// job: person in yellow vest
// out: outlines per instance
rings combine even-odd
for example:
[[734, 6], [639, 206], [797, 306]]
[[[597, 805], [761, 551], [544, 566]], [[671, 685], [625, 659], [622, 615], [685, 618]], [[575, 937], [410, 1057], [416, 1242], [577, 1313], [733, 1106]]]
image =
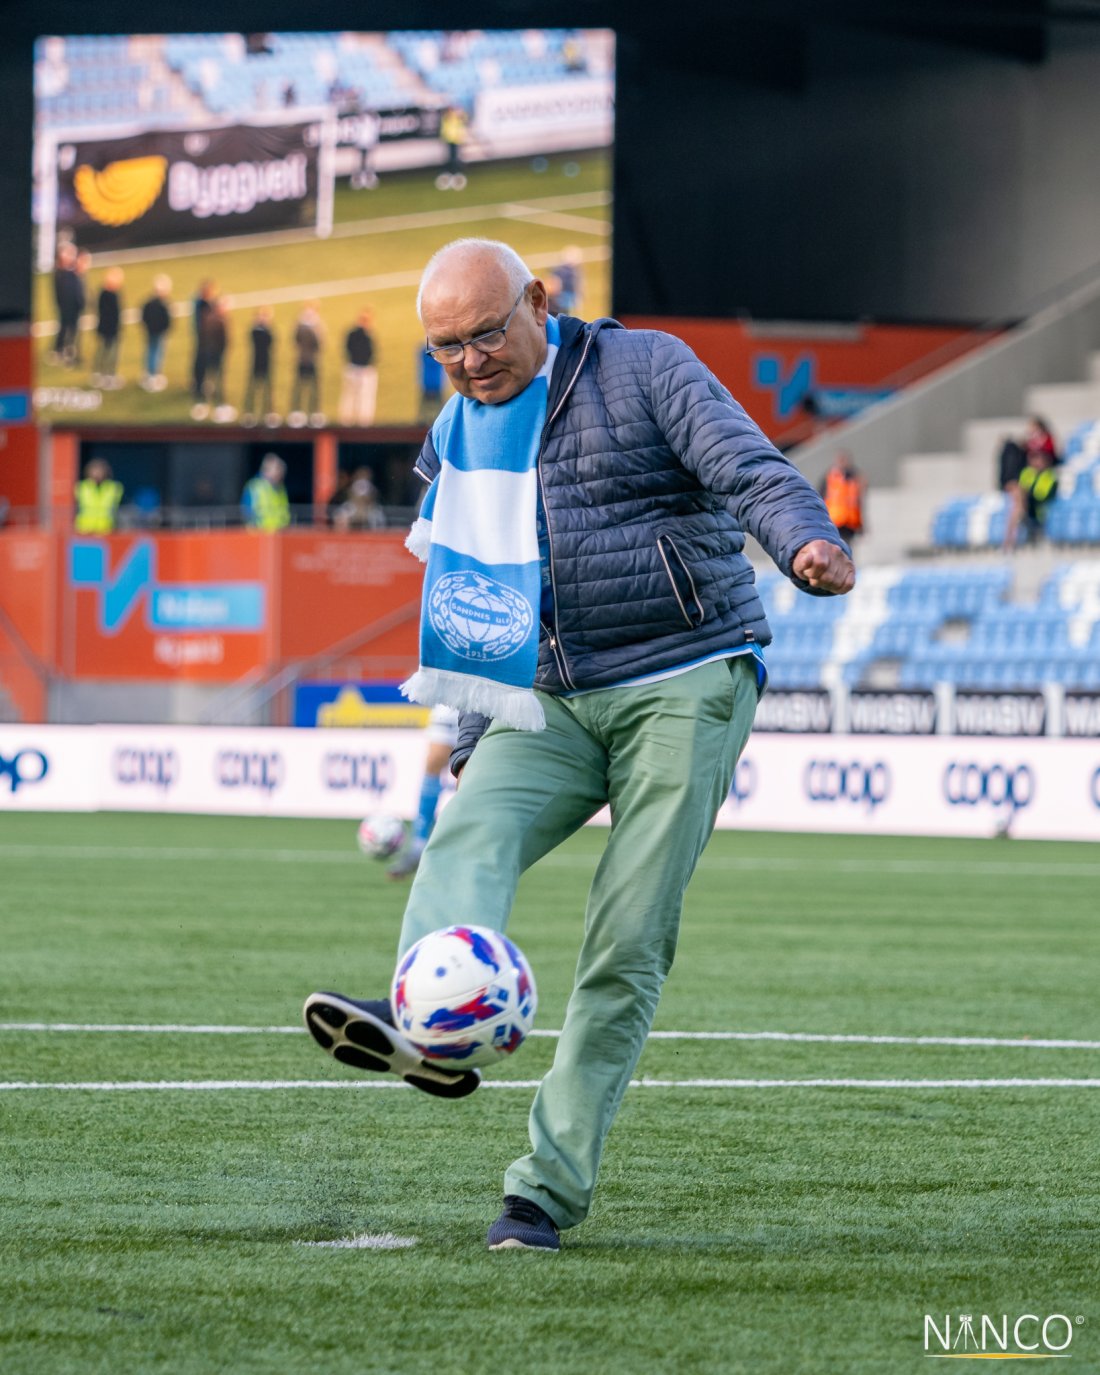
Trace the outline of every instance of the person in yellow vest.
[[242, 499], [242, 506], [246, 524], [253, 528], [274, 531], [282, 529], [290, 524], [290, 506], [284, 482], [286, 470], [285, 462], [274, 453], [268, 453], [262, 460], [259, 473], [246, 484]]
[[830, 517], [844, 539], [850, 543], [852, 538], [863, 531], [863, 498], [865, 487], [865, 480], [855, 467], [849, 454], [841, 451], [836, 456], [821, 485], [820, 490]]
[[440, 137], [447, 149], [448, 159], [446, 169], [436, 177], [435, 184], [438, 189], [462, 190], [468, 181], [462, 170], [462, 149], [468, 139], [468, 116], [461, 106], [455, 105], [448, 108], [441, 118]]
[[109, 534], [115, 529], [116, 519], [123, 493], [123, 485], [114, 479], [111, 467], [104, 459], [93, 459], [85, 466], [83, 478], [76, 483], [74, 491], [76, 506], [74, 525], [76, 532], [83, 534]]
[[1050, 506], [1056, 496], [1058, 484], [1057, 463], [1054, 453], [1042, 448], [1036, 448], [1029, 453], [1028, 461], [1020, 473], [1016, 490], [1009, 495], [1012, 502], [1005, 532], [1005, 548], [1012, 549], [1017, 545], [1019, 526], [1023, 524], [1031, 541], [1042, 534]]

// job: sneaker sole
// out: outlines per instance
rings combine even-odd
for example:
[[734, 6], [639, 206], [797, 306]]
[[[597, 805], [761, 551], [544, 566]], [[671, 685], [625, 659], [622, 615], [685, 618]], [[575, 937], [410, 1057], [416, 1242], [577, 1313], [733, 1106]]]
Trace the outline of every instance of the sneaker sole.
[[494, 1251], [504, 1249], [525, 1249], [552, 1254], [559, 1254], [560, 1247], [536, 1245], [526, 1243], [514, 1238], [509, 1238], [498, 1243], [489, 1245], [488, 1249]]
[[340, 1063], [365, 1072], [394, 1073], [412, 1086], [433, 1096], [451, 1099], [462, 1098], [474, 1092], [480, 1084], [481, 1074], [473, 1069], [454, 1074], [439, 1070], [423, 1061], [409, 1042], [387, 1024], [339, 994], [322, 992], [313, 994], [306, 1000], [303, 1012], [306, 1028], [317, 1044]]

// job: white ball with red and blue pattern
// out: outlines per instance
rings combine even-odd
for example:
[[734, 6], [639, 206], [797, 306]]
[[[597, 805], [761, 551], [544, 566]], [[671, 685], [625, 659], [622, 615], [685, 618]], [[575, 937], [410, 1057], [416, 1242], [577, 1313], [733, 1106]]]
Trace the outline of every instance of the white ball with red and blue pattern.
[[391, 987], [391, 1004], [396, 1026], [429, 1061], [458, 1069], [492, 1066], [514, 1053], [532, 1028], [537, 1005], [537, 990], [530, 966], [515, 944], [499, 932], [481, 926], [452, 926], [423, 936], [399, 961]]
[[360, 824], [357, 837], [360, 850], [369, 857], [381, 860], [389, 858], [400, 849], [405, 839], [405, 823], [401, 818], [391, 814], [377, 813], [366, 817]]

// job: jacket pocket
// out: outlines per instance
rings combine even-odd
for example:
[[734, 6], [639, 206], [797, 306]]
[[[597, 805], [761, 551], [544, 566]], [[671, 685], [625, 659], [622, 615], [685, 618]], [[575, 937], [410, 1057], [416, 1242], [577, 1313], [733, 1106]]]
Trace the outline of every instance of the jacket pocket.
[[686, 624], [693, 629], [701, 626], [705, 618], [705, 611], [698, 594], [694, 578], [671, 536], [662, 532], [657, 538], [657, 547], [674, 594]]

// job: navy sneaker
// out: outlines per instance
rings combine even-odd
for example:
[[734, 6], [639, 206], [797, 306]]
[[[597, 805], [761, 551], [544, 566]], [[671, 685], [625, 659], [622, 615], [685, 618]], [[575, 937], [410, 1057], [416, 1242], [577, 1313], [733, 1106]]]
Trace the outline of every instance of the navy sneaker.
[[388, 999], [355, 1000], [333, 992], [317, 992], [308, 997], [304, 1006], [305, 1025], [317, 1044], [341, 1063], [363, 1071], [395, 1073], [407, 1083], [431, 1095], [446, 1098], [462, 1098], [474, 1092], [482, 1079], [477, 1069], [455, 1072], [443, 1070], [424, 1060], [411, 1042], [396, 1030]]
[[502, 1212], [490, 1228], [487, 1235], [488, 1248], [493, 1250], [514, 1248], [535, 1249], [555, 1252], [560, 1250], [559, 1228], [541, 1207], [522, 1196], [506, 1195]]

